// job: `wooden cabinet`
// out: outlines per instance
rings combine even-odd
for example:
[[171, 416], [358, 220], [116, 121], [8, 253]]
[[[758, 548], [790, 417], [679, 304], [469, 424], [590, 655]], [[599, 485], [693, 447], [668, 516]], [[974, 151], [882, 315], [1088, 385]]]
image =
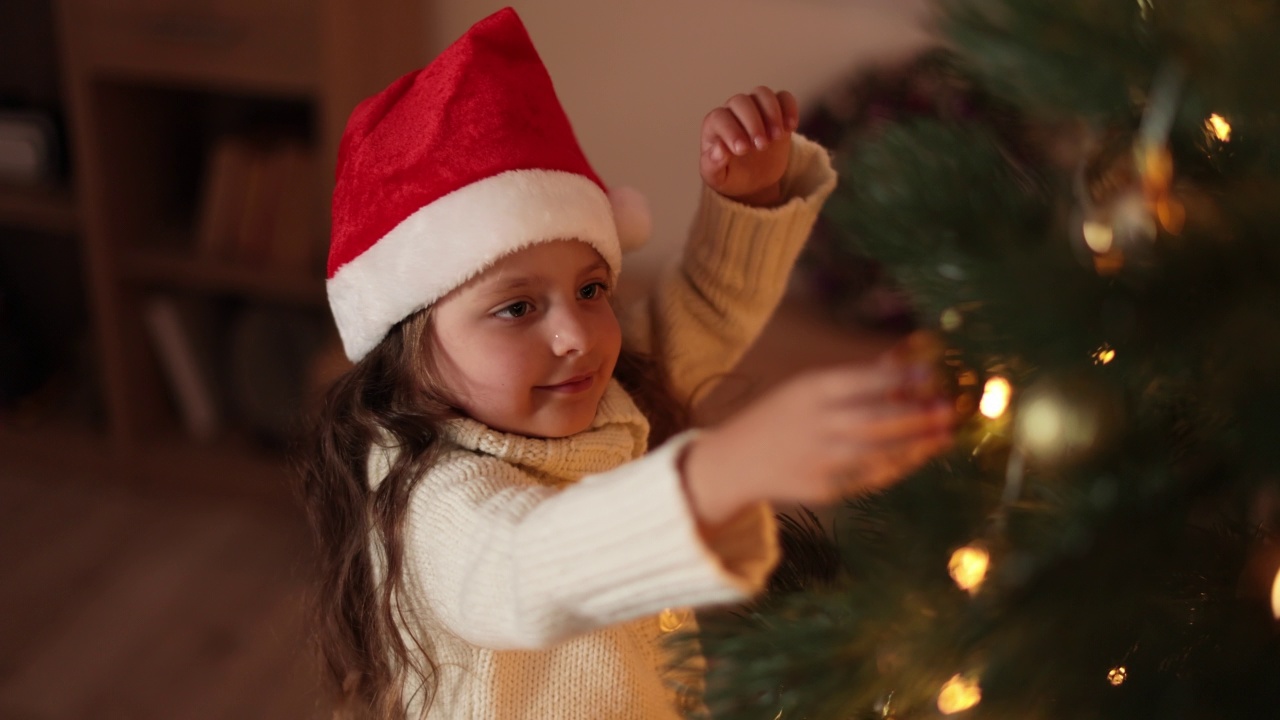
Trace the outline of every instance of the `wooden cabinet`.
[[[146, 302], [160, 292], [249, 307], [279, 306], [313, 314], [327, 323], [322, 267], [285, 271], [256, 263], [210, 260], [196, 251], [195, 230], [212, 147], [223, 135], [271, 130], [304, 144], [317, 160], [306, 182], [315, 199], [314, 243], [327, 243], [327, 210], [338, 141], [347, 116], [358, 101], [430, 59], [424, 0], [54, 0], [74, 182], [67, 192], [0, 192], [0, 215], [78, 233], [82, 243], [85, 285], [103, 412], [99, 424], [71, 422], [91, 455], [148, 484], [175, 484], [283, 495], [284, 454], [260, 448], [234, 425], [210, 442], [187, 437], [146, 317]], [[32, 453], [42, 444], [55, 454], [66, 455], [67, 422], [46, 430], [0, 428], [0, 453]]]
[[85, 61], [100, 73], [195, 83], [206, 86], [251, 87], [302, 94], [323, 93], [320, 26], [323, 3], [310, 0], [218, 0], [211, 2], [160, 0], [67, 0], [64, 4], [64, 23], [69, 41]]

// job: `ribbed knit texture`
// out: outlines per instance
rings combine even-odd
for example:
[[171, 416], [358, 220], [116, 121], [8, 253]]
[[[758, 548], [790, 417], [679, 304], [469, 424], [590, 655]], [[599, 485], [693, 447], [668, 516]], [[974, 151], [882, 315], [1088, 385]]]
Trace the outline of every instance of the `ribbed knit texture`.
[[732, 369], [759, 334], [785, 292], [788, 278], [827, 197], [835, 188], [836, 178], [826, 149], [802, 137], [794, 136], [788, 171], [781, 184], [786, 203], [774, 208], [749, 208], [729, 200], [705, 186], [681, 265], [663, 277], [651, 303], [637, 306], [624, 325], [627, 343], [662, 356], [678, 397], [702, 396], [714, 386], [715, 380]]
[[[408, 597], [402, 601], [416, 638], [439, 667], [438, 687], [429, 718], [610, 718], [642, 720], [679, 717], [683, 698], [664, 681], [668, 661], [662, 642], [679, 618], [681, 630], [693, 629], [692, 613], [665, 609], [741, 602], [760, 589], [779, 558], [772, 509], [763, 503], [741, 514], [708, 547], [700, 537], [677, 470], [678, 453], [697, 432], [688, 430], [646, 455], [649, 425], [628, 394], [611, 381], [589, 430], [563, 439], [537, 439], [499, 432], [467, 418], [446, 425], [444, 453], [413, 493], [406, 531]], [[824, 149], [797, 136], [784, 186], [794, 197], [778, 209], [747, 208], [706, 190], [683, 262], [661, 285], [653, 303], [623, 318], [628, 341], [655, 353], [668, 367], [682, 402], [732, 367], [760, 331], [782, 295], [789, 272], [836, 178]], [[390, 451], [376, 448], [369, 460], [370, 481], [376, 486], [388, 467]], [[422, 712], [416, 700], [410, 704], [411, 718]]]

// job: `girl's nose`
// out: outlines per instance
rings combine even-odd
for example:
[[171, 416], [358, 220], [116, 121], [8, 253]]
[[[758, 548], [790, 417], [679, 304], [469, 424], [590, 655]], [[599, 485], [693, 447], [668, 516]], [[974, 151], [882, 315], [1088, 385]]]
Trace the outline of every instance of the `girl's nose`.
[[590, 348], [591, 336], [589, 325], [584, 317], [580, 317], [578, 313], [566, 310], [555, 314], [551, 330], [552, 335], [550, 344], [553, 352], [556, 356], [566, 356], [583, 353]]

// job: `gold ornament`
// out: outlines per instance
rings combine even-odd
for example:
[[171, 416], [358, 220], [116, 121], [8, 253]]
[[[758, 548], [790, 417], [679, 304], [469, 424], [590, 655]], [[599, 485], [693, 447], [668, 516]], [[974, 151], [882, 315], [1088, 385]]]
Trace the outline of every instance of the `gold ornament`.
[[1119, 686], [1125, 682], [1127, 678], [1127, 669], [1122, 665], [1111, 669], [1108, 673], [1107, 678], [1111, 685], [1115, 686]]
[[952, 307], [947, 309], [940, 315], [939, 322], [942, 329], [947, 332], [954, 332], [960, 329], [963, 323], [963, 317], [960, 311], [956, 308]]
[[1110, 275], [1119, 272], [1129, 258], [1142, 255], [1146, 246], [1156, 239], [1161, 228], [1173, 235], [1181, 234], [1186, 220], [1185, 204], [1173, 193], [1174, 165], [1168, 145], [1169, 134], [1182, 90], [1183, 73], [1175, 63], [1169, 63], [1159, 72], [1146, 99], [1146, 109], [1136, 137], [1113, 134], [1105, 140], [1094, 139], [1076, 171], [1075, 186], [1078, 208], [1072, 219], [1072, 234], [1081, 242], [1099, 275]]
[[1117, 404], [1104, 390], [1094, 384], [1082, 379], [1049, 379], [1038, 382], [1021, 393], [1014, 419], [1014, 444], [1031, 459], [1050, 464], [1082, 458], [1097, 450], [1118, 422]]

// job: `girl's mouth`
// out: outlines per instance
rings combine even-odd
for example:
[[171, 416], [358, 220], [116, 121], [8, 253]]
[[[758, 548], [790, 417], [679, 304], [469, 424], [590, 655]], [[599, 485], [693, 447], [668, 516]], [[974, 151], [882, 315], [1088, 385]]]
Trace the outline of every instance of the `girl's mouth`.
[[590, 388], [594, 383], [594, 376], [591, 374], [585, 374], [568, 379], [561, 383], [553, 385], [541, 386], [540, 389], [569, 394], [574, 394], [582, 392]]

